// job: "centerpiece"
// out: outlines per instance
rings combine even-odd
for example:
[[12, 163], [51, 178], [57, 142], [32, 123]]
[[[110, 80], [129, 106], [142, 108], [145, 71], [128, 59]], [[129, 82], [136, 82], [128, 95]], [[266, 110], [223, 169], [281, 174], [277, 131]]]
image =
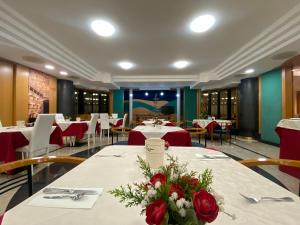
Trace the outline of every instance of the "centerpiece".
[[203, 173], [199, 174], [194, 171], [187, 172], [187, 164], [179, 164], [178, 159], [171, 156], [167, 155], [168, 164], [155, 170], [151, 169], [148, 163], [139, 156], [137, 161], [142, 172], [146, 179], [145, 182], [129, 184], [115, 189], [109, 192], [114, 196], [120, 199], [120, 202], [124, 202], [126, 207], [136, 206], [140, 205], [142, 208], [141, 214], [145, 214], [146, 218], [146, 223], [150, 225], [167, 225], [171, 224], [184, 225], [201, 225], [214, 221], [217, 217], [219, 212], [223, 210], [223, 198], [214, 193], [210, 186], [212, 182], [212, 170], [206, 169]]

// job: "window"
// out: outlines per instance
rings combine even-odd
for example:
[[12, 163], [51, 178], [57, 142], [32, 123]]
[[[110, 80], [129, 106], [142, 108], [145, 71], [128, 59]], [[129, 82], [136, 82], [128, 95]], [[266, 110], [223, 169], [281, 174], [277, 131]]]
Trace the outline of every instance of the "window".
[[218, 116], [218, 92], [212, 92], [211, 95], [211, 116], [213, 116], [217, 118]]
[[228, 99], [228, 91], [226, 90], [224, 90], [220, 92], [220, 118], [223, 119], [227, 119], [228, 115], [227, 117], [228, 109], [228, 103], [227, 105]]

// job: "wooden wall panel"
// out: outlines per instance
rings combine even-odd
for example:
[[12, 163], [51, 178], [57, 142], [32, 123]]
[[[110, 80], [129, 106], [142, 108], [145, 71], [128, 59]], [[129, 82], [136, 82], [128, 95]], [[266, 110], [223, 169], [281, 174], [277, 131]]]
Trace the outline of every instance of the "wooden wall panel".
[[49, 113], [57, 113], [57, 79], [53, 77], [50, 77], [50, 85], [49, 102]]
[[0, 119], [2, 123], [3, 126], [9, 126], [13, 125], [13, 64], [4, 61], [0, 61], [0, 91], [1, 89], [0, 98]]
[[282, 117], [285, 118], [289, 118], [293, 117], [293, 75], [292, 68], [290, 67], [286, 67], [282, 69]]
[[29, 87], [28, 82], [29, 70], [28, 68], [23, 66], [17, 65], [16, 68], [14, 78], [15, 81], [14, 86], [14, 122], [18, 120], [22, 120], [27, 121], [29, 116], [28, 114], [28, 110], [29, 98], [28, 99]]

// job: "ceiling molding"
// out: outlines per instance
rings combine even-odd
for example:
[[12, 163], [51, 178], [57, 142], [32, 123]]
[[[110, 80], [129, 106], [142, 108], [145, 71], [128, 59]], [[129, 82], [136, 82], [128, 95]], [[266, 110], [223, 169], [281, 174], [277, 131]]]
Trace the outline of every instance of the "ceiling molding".
[[75, 54], [73, 53], [57, 41], [52, 38], [47, 34], [17, 12], [8, 6], [1, 0], [0, 1], [0, 37], [4, 38], [19, 47], [23, 48], [40, 56], [62, 67], [91, 81], [95, 80], [99, 80], [99, 72], [93, 67], [86, 62]]
[[256, 62], [268, 56], [270, 56], [286, 46], [300, 39], [300, 3], [296, 6], [270, 26], [262, 32], [241, 48], [213, 70], [217, 75], [218, 79], [222, 79], [231, 75], [238, 73], [242, 71]]
[[183, 82], [192, 81], [197, 81], [198, 79], [198, 75], [125, 75], [114, 75], [113, 77], [112, 75], [112, 80], [117, 83], [120, 82], [129, 82], [127, 83], [134, 82], [178, 82], [185, 81]]

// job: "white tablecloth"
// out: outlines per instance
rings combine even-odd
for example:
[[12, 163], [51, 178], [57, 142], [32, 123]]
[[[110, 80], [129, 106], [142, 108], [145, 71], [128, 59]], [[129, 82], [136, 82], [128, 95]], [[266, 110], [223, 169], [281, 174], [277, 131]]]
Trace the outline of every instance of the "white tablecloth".
[[[117, 187], [136, 181], [143, 181], [142, 175], [136, 162], [136, 155], [138, 154], [145, 158], [144, 146], [110, 146], [105, 148], [95, 155], [106, 154], [122, 154], [122, 157], [92, 157], [49, 185], [53, 187], [57, 186], [64, 187], [95, 187], [104, 188], [103, 195], [99, 197], [95, 205], [92, 209], [68, 209], [35, 207], [27, 205], [35, 196], [26, 200], [17, 206], [5, 213], [2, 225], [51, 225], [55, 224], [64, 225], [95, 225], [99, 224], [108, 225], [141, 225], [145, 224], [145, 216], [140, 216], [140, 207], [127, 208], [111, 195], [107, 192]], [[212, 225], [299, 225], [300, 217], [300, 202], [299, 197], [281, 187], [235, 161], [231, 159], [205, 160], [201, 160], [194, 155], [197, 153], [208, 154], [213, 152], [206, 149], [193, 147], [170, 147], [168, 151], [169, 154], [178, 156], [181, 162], [188, 162], [188, 168], [197, 171], [202, 171], [206, 168], [211, 168], [213, 171], [213, 187], [215, 191], [224, 196], [225, 200], [225, 210], [235, 214], [237, 218], [233, 221], [221, 212]], [[239, 193], [247, 195], [264, 196], [289, 196], [295, 199], [295, 202], [282, 203], [278, 202], [265, 202], [257, 204], [251, 204], [241, 197]]]
[[62, 122], [56, 122], [56, 124], [60, 127], [62, 131], [65, 131], [71, 124], [76, 123], [87, 123], [89, 126], [89, 121], [64, 121]]
[[[152, 120], [146, 120], [142, 122], [143, 124], [148, 125], [154, 125], [152, 124], [156, 121]], [[162, 121], [162, 125], [165, 125], [172, 122], [168, 121], [164, 121], [166, 120]]]
[[148, 139], [149, 138], [161, 138], [168, 132], [179, 131], [183, 130], [182, 128], [174, 126], [162, 126], [158, 127], [148, 126], [137, 126], [132, 130], [139, 131]]
[[[31, 139], [32, 134], [33, 130], [33, 127], [20, 127], [22, 128], [16, 127], [4, 127], [0, 129], [0, 132], [21, 132], [28, 141], [32, 140]], [[53, 132], [55, 130], [56, 126], [52, 126], [52, 131], [50, 132]]]
[[[124, 119], [122, 118], [109, 118], [109, 123], [115, 125], [116, 125], [118, 121]], [[101, 124], [101, 119], [98, 119], [98, 123]]]
[[208, 124], [209, 124], [214, 121], [218, 123], [221, 127], [225, 127], [226, 125], [230, 125], [232, 124], [230, 120], [216, 120], [200, 119], [194, 119], [192, 123], [195, 124], [195, 123], [199, 125], [202, 128], [206, 128]]
[[288, 128], [286, 129], [300, 130], [300, 118], [294, 118], [290, 119], [282, 119], [277, 125], [277, 127]]

